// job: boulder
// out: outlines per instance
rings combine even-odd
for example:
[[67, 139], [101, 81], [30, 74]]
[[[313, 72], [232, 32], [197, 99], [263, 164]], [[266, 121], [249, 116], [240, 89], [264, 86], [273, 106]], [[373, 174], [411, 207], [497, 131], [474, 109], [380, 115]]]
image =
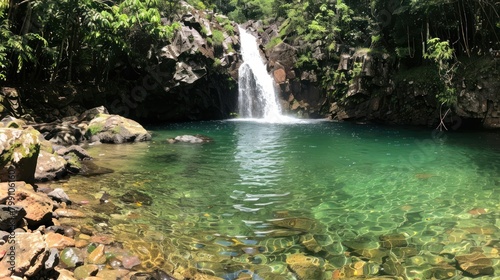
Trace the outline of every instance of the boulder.
[[15, 188], [15, 192], [8, 192], [8, 183], [0, 183], [0, 202], [10, 200], [12, 200], [16, 206], [23, 207], [26, 212], [25, 218], [31, 228], [36, 227], [44, 223], [51, 221], [52, 213], [54, 206], [52, 201], [45, 193], [35, 192], [32, 186], [23, 182], [14, 182]]
[[138, 123], [132, 120], [116, 115], [100, 114], [90, 121], [86, 135], [93, 142], [97, 141], [105, 143], [115, 143], [117, 144], [127, 142], [133, 142], [148, 141], [151, 139], [151, 135]]
[[209, 137], [197, 134], [198, 135], [185, 135], [177, 136], [174, 138], [170, 138], [166, 140], [170, 143], [179, 143], [177, 142], [186, 143], [207, 143], [212, 141], [213, 140]]
[[67, 167], [67, 161], [62, 157], [54, 153], [52, 154], [43, 150], [39, 153], [36, 167], [35, 178], [36, 181], [46, 181], [50, 180], [59, 179], [63, 177], [67, 174], [66, 165]]
[[41, 233], [37, 231], [32, 233], [16, 233], [15, 238], [15, 244], [6, 243], [0, 247], [0, 251], [6, 251], [7, 253], [5, 257], [0, 262], [0, 278], [10, 276], [12, 271], [8, 269], [12, 268], [12, 266], [9, 262], [11, 259], [8, 254], [14, 250], [16, 256], [12, 257], [15, 263], [13, 271], [15, 275], [21, 275], [29, 277], [34, 275], [43, 268], [43, 265], [48, 257], [49, 253], [46, 249], [46, 243]]
[[74, 120], [70, 121], [58, 121], [50, 123], [43, 123], [34, 125], [37, 130], [41, 132], [45, 139], [49, 141], [54, 144], [67, 146], [77, 144], [84, 140], [84, 131], [86, 126], [78, 123]]
[[35, 179], [34, 175], [40, 148], [39, 132], [31, 127], [24, 129], [0, 128], [0, 181], [17, 180], [33, 183]]
[[5, 231], [9, 231], [9, 232], [16, 228], [16, 225], [26, 216], [26, 212], [23, 207], [19, 206], [11, 205], [0, 204], [0, 230]]

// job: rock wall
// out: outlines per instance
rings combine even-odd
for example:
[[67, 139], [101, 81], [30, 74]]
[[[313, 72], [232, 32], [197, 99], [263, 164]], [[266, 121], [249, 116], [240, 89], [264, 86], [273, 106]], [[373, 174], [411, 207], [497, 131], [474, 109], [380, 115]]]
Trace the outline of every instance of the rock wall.
[[293, 114], [304, 117], [327, 117], [338, 121], [348, 120], [360, 122], [377, 122], [393, 124], [403, 124], [437, 126], [442, 119], [447, 128], [500, 128], [500, 105], [498, 92], [500, 88], [499, 71], [500, 58], [486, 54], [482, 57], [461, 59], [459, 70], [455, 76], [456, 103], [451, 107], [442, 106], [436, 97], [443, 88], [436, 69], [430, 64], [407, 69], [394, 57], [381, 51], [337, 45], [335, 50], [328, 51], [323, 41], [308, 42], [296, 40], [282, 42], [279, 38], [278, 23], [265, 26], [260, 22], [249, 22], [245, 25], [258, 36], [268, 62], [269, 72], [274, 76], [275, 82], [279, 85], [283, 108]]

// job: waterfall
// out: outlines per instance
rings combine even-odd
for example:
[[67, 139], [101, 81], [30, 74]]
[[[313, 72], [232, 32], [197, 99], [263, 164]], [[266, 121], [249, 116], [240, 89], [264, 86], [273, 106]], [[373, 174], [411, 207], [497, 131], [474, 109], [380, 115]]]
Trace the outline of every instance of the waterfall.
[[266, 67], [260, 54], [258, 45], [254, 36], [239, 26], [241, 51], [243, 60], [243, 64], [239, 67], [239, 96], [238, 103], [239, 115], [243, 118], [255, 118], [262, 119], [269, 122], [281, 122], [285, 117], [281, 113], [281, 109], [276, 96], [273, 79], [267, 72]]

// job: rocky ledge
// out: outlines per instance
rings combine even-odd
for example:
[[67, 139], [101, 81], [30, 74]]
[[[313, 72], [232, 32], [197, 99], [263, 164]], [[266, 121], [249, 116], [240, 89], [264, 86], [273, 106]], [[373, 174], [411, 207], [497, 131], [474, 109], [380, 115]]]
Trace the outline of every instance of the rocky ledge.
[[14, 168], [17, 179], [30, 183], [60, 179], [70, 174], [95, 175], [112, 172], [112, 170], [97, 166], [91, 161], [92, 157], [79, 145], [85, 142], [100, 143], [112, 143], [117, 144], [131, 142], [147, 141], [151, 139], [151, 134], [135, 121], [116, 115], [110, 115], [104, 106], [85, 111], [77, 117], [71, 117], [50, 123], [37, 124], [10, 116], [4, 117], [0, 123], [0, 152], [1, 156], [0, 165], [0, 177], [1, 181], [7, 181], [7, 171], [9, 167]]

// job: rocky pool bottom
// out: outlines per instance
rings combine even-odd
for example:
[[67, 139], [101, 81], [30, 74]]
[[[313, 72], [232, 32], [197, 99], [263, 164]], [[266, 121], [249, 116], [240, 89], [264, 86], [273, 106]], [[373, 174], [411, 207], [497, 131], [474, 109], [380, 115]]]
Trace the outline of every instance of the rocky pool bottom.
[[[75, 202], [65, 209], [83, 212], [85, 217], [66, 214], [59, 215], [58, 223], [73, 226], [75, 244], [85, 244], [82, 251], [88, 251], [88, 246], [102, 248], [106, 261], [97, 268], [115, 271], [124, 270], [124, 262], [112, 257], [115, 247], [123, 250], [120, 257], [138, 258], [140, 262], [129, 270], [153, 272], [157, 267], [177, 279], [500, 279], [500, 237], [499, 170], [500, 164], [498, 135], [493, 133], [454, 133], [440, 134], [424, 129], [409, 129], [330, 123], [271, 124], [227, 121], [153, 127], [153, 142], [127, 145], [99, 145], [87, 147], [98, 165], [114, 169], [114, 173], [91, 177], [74, 176], [68, 181], [51, 182], [42, 187], [62, 188]], [[214, 140], [203, 144], [168, 143], [167, 139], [178, 135], [200, 133]]]

